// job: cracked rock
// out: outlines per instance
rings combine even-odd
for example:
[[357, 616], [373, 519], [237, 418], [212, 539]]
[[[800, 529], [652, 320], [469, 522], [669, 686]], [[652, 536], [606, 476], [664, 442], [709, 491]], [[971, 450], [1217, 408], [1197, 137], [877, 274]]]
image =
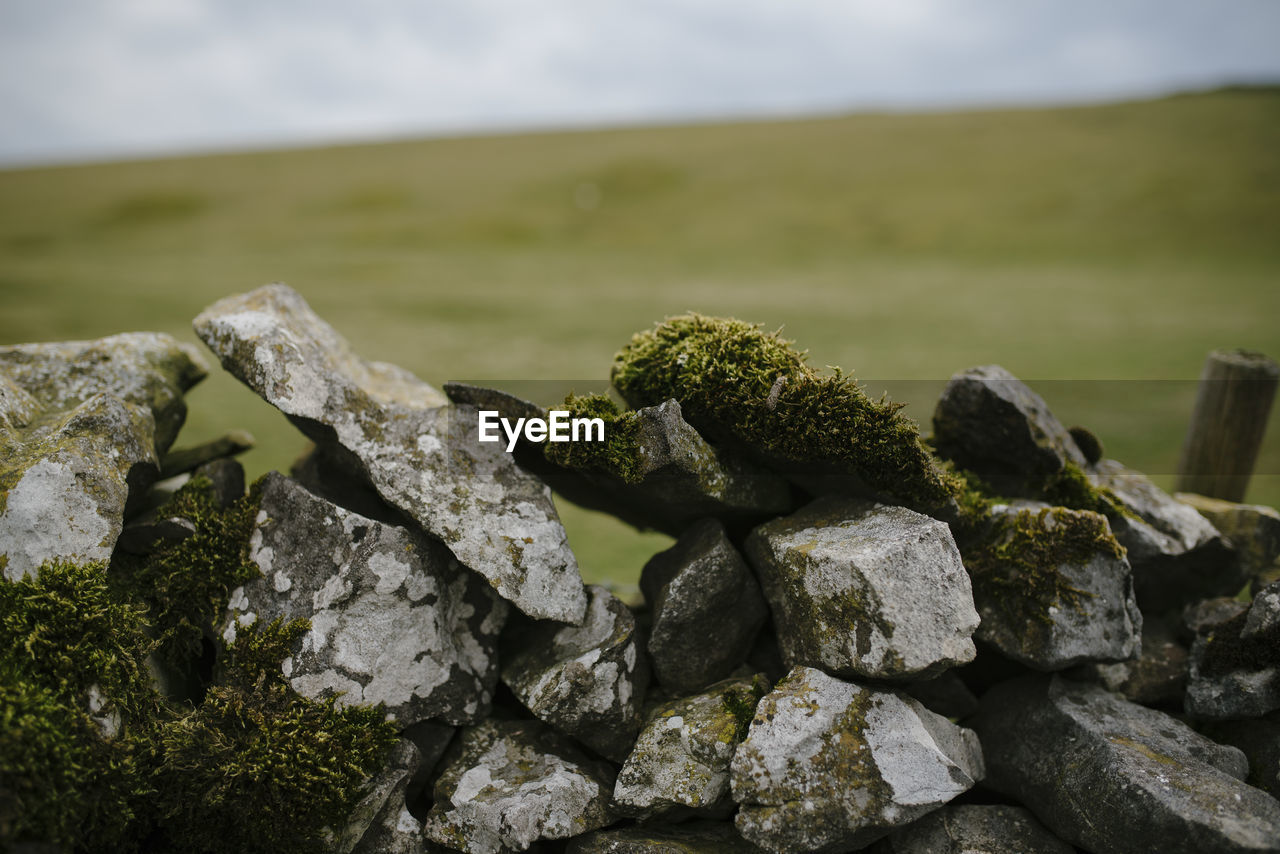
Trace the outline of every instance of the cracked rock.
[[983, 776], [981, 750], [974, 734], [931, 712], [909, 697], [836, 679], [814, 668], [796, 667], [760, 702], [746, 738], [732, 760], [732, 793], [741, 808], [735, 822], [740, 833], [750, 841], [772, 852], [842, 852], [855, 850], [941, 806], [968, 789]]
[[635, 619], [630, 610], [602, 586], [587, 587], [589, 603], [582, 626], [564, 626], [551, 623], [534, 623], [514, 629], [504, 640], [502, 680], [535, 716], [608, 758], [619, 763], [628, 755], [640, 726], [640, 710], [649, 677], [649, 665], [640, 646]]
[[993, 645], [1006, 656], [1037, 670], [1057, 670], [1088, 661], [1122, 661], [1138, 655], [1141, 645], [1142, 615], [1135, 600], [1129, 564], [1113, 537], [1105, 517], [1096, 513], [1058, 508], [1032, 502], [993, 506], [994, 531], [984, 543], [966, 552], [965, 560], [973, 581], [973, 597], [982, 620], [976, 637]]
[[476, 442], [477, 409], [449, 404], [438, 391], [401, 368], [386, 363], [365, 361], [292, 290], [278, 283], [217, 302], [194, 320], [195, 332], [218, 355], [225, 368], [286, 415], [317, 444], [333, 451], [336, 460], [371, 484], [386, 502], [403, 512], [444, 543], [464, 565], [485, 576], [501, 596], [532, 617], [578, 623], [586, 606], [580, 576], [547, 487], [519, 467], [497, 443]]
[[497, 676], [496, 645], [508, 609], [479, 578], [462, 568], [446, 549], [418, 533], [353, 514], [314, 495], [289, 478], [273, 472], [261, 481], [261, 506], [250, 541], [250, 559], [263, 574], [232, 592], [223, 637], [233, 639], [237, 626], [260, 620], [307, 618], [312, 623], [298, 650], [283, 662], [282, 671], [297, 692], [314, 700], [341, 693], [340, 704], [386, 703], [388, 715], [404, 727], [429, 717], [455, 724], [475, 722], [488, 711]]
[[763, 676], [724, 680], [695, 695], [661, 703], [652, 708], [632, 751], [618, 774], [613, 800], [629, 813], [646, 817], [673, 810], [713, 811], [728, 805], [730, 763], [739, 742], [745, 737], [747, 728], [768, 685]]
[[927, 815], [908, 826], [894, 832], [870, 849], [871, 854], [1074, 854], [1075, 848], [1056, 837], [1026, 809], [1014, 806], [988, 805], [948, 805]]
[[182, 394], [206, 375], [204, 364], [192, 348], [160, 333], [129, 333], [91, 341], [0, 346], [0, 504], [0, 566], [7, 580], [20, 580], [48, 560], [59, 559], [77, 563], [108, 560], [122, 527], [131, 490], [136, 500], [159, 475], [159, 457], [173, 441], [186, 415]]
[[614, 770], [605, 762], [588, 758], [564, 737], [536, 721], [489, 721], [463, 731], [442, 761], [444, 770], [434, 789], [434, 803], [422, 827], [428, 840], [468, 854], [489, 854], [527, 850], [536, 840], [570, 838], [607, 825], [615, 819], [609, 802], [614, 782]]
[[756, 571], [771, 609], [786, 664], [820, 667], [833, 674], [850, 677], [895, 678], [929, 675], [973, 659], [975, 650], [971, 636], [979, 623], [967, 574], [947, 524], [907, 509], [858, 499], [821, 498], [794, 514], [759, 526], [747, 538], [744, 550]]
[[674, 546], [652, 557], [641, 572], [640, 587], [653, 612], [647, 646], [655, 677], [661, 685], [678, 694], [697, 690], [727, 676], [744, 661], [761, 626], [768, 620], [769, 610], [753, 574], [729, 540], [722, 525], [716, 520], [703, 520], [683, 534]]
[[983, 698], [981, 711], [971, 722], [984, 742], [989, 785], [1025, 803], [1056, 835], [1086, 850], [1107, 854], [1145, 850], [1165, 852], [1274, 852], [1280, 850], [1280, 802], [1242, 782], [1246, 772], [1244, 756], [1236, 749], [1215, 744], [1172, 717], [1125, 700], [1098, 687], [1053, 677], [1033, 676], [1000, 684]]

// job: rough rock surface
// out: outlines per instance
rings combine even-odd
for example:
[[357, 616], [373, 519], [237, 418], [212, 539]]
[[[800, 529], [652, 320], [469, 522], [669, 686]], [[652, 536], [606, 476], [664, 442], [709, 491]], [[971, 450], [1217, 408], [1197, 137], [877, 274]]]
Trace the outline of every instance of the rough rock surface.
[[1262, 718], [1208, 723], [1202, 729], [1206, 736], [1221, 744], [1234, 746], [1242, 751], [1248, 760], [1249, 770], [1248, 783], [1280, 799], [1280, 711]]
[[421, 851], [421, 823], [409, 813], [405, 803], [406, 790], [421, 761], [418, 750], [410, 740], [402, 739], [393, 747], [384, 771], [367, 784], [365, 795], [354, 809], [347, 827], [335, 838], [334, 851], [340, 854], [417, 854]]
[[730, 763], [738, 744], [745, 736], [759, 699], [769, 687], [763, 676], [722, 681], [695, 695], [661, 703], [652, 709], [631, 753], [618, 774], [613, 798], [621, 808], [635, 815], [650, 816], [669, 809], [711, 810], [728, 805]]
[[896, 693], [845, 682], [812, 668], [796, 667], [760, 702], [746, 740], [739, 746], [732, 763], [732, 793], [741, 808], [735, 822], [742, 836], [772, 852], [841, 852], [854, 850], [948, 802], [982, 778], [982, 753], [974, 734], [925, 709], [916, 701]]
[[1137, 600], [1144, 612], [1155, 613], [1176, 609], [1206, 597], [1236, 594], [1248, 579], [1241, 563], [1216, 528], [1202, 515], [1157, 487], [1146, 476], [1115, 461], [1105, 459], [1086, 471], [1094, 485], [1111, 490], [1131, 515], [1115, 515], [1110, 519], [1117, 540], [1126, 548], [1128, 559], [1133, 569]]
[[[1142, 617], [1135, 600], [1129, 563], [1110, 537], [1106, 518], [1096, 513], [1049, 507], [1032, 501], [992, 507], [992, 518], [1008, 526], [984, 552], [984, 558], [966, 560], [973, 580], [973, 596], [981, 621], [976, 636], [1015, 660], [1039, 670], [1059, 670], [1082, 662], [1127, 660], [1140, 652]], [[1073, 540], [1087, 543], [1066, 547]], [[1092, 544], [1086, 541], [1095, 536], [1102, 537]]]
[[891, 834], [870, 849], [871, 854], [1074, 854], [1075, 848], [1056, 837], [1027, 810], [1017, 806], [985, 805], [948, 805]]
[[603, 587], [590, 586], [587, 613], [582, 626], [563, 626], [551, 623], [535, 623], [515, 629], [504, 638], [502, 680], [534, 715], [612, 760], [621, 762], [629, 753], [640, 725], [640, 711], [650, 674], [632, 611]]
[[1175, 633], [1166, 622], [1146, 619], [1143, 624], [1141, 655], [1136, 659], [1122, 662], [1085, 664], [1064, 675], [1080, 681], [1096, 682], [1109, 691], [1117, 693], [1134, 702], [1145, 704], [1165, 704], [1181, 707], [1186, 688], [1188, 664], [1188, 649], [1178, 641]]
[[990, 365], [968, 369], [953, 376], [944, 389], [933, 414], [934, 437], [939, 453], [963, 467], [982, 475], [999, 488], [1019, 493], [1030, 483], [1034, 484], [1062, 471], [1068, 463], [1084, 467], [1086, 460], [1067, 430], [1052, 413], [1043, 399], [1002, 366]]
[[537, 721], [489, 721], [463, 731], [442, 761], [444, 770], [434, 787], [434, 803], [423, 825], [427, 839], [469, 854], [495, 854], [509, 850], [524, 851], [538, 839], [559, 839], [576, 836], [610, 824], [614, 818], [610, 803], [615, 771], [606, 763], [588, 758], [568, 740]]
[[1254, 575], [1269, 569], [1280, 555], [1280, 512], [1268, 506], [1243, 504], [1189, 493], [1174, 493], [1176, 499], [1194, 508], [1212, 524], [1235, 550], [1244, 572]]
[[462, 568], [446, 549], [418, 533], [359, 516], [314, 495], [291, 479], [273, 472], [262, 481], [260, 510], [250, 541], [250, 558], [263, 574], [233, 592], [223, 635], [232, 638], [238, 626], [261, 620], [306, 618], [312, 622], [299, 650], [281, 665], [294, 690], [314, 699], [342, 692], [341, 704], [387, 703], [387, 713], [404, 727], [429, 717], [455, 724], [470, 723], [487, 713], [497, 675], [496, 646], [508, 609], [478, 577]]
[[973, 659], [975, 650], [971, 637], [978, 624], [969, 580], [948, 525], [910, 510], [858, 500], [827, 497], [816, 500], [793, 515], [769, 522], [750, 532], [744, 547], [771, 607], [786, 665], [805, 664], [847, 677], [898, 678], [929, 674]]
[[762, 850], [743, 839], [729, 822], [692, 821], [678, 824], [652, 823], [648, 822], [631, 827], [596, 831], [574, 839], [567, 845], [566, 854], [757, 854]]
[[1215, 744], [1168, 715], [1129, 702], [1098, 687], [1052, 677], [1033, 676], [1001, 684], [984, 696], [979, 714], [971, 720], [985, 747], [989, 785], [1023, 802], [1060, 837], [1088, 850], [1106, 854], [1144, 850], [1167, 852], [1280, 852], [1280, 802], [1241, 782], [1247, 770], [1244, 756], [1236, 749]]
[[181, 395], [206, 375], [204, 363], [193, 349], [159, 333], [131, 333], [90, 341], [0, 347], [0, 513], [0, 568], [7, 580], [21, 579], [52, 558], [76, 562], [107, 561], [120, 533], [131, 488], [137, 496], [159, 475], [159, 457], [174, 439], [187, 413]]
[[466, 406], [450, 406], [438, 391], [397, 366], [360, 359], [345, 340], [315, 314], [297, 293], [283, 285], [270, 285], [244, 295], [224, 299], [205, 310], [194, 322], [196, 332], [219, 357], [224, 367], [287, 416], [314, 441], [335, 451], [335, 458], [373, 485], [381, 496], [444, 542], [463, 564], [485, 576], [499, 593], [531, 617], [577, 623], [586, 605], [580, 576], [547, 487], [517, 466], [498, 444], [475, 442], [476, 409]]
[[1259, 593], [1247, 610], [1233, 614], [1229, 608], [1222, 608], [1224, 619], [1216, 623], [1205, 620], [1199, 626], [1200, 631], [1191, 647], [1189, 673], [1185, 704], [1187, 713], [1198, 718], [1216, 720], [1256, 717], [1280, 708], [1280, 584], [1274, 584]]
[[641, 574], [640, 587], [653, 613], [647, 645], [656, 681], [677, 694], [695, 691], [729, 675], [746, 657], [757, 633], [770, 614], [755, 577], [726, 535], [723, 525], [715, 520], [704, 520], [688, 530], [672, 547], [648, 560]]
[[954, 671], [947, 671], [933, 678], [905, 684], [901, 690], [915, 699], [931, 711], [948, 718], [963, 719], [978, 709], [978, 699]]

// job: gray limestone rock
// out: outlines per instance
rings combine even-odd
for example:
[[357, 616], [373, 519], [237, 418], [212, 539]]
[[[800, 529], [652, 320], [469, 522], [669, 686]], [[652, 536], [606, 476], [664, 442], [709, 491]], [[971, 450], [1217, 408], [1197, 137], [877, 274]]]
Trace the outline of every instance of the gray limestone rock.
[[1234, 746], [1242, 751], [1248, 760], [1249, 770], [1248, 783], [1280, 799], [1280, 713], [1274, 713], [1262, 718], [1206, 723], [1202, 730], [1206, 736], [1221, 744]]
[[1273, 635], [1280, 635], [1280, 582], [1275, 582], [1263, 588], [1254, 596], [1244, 625], [1241, 630], [1241, 638], [1246, 639], [1255, 639]]
[[745, 736], [759, 699], [768, 691], [768, 681], [761, 674], [751, 678], [730, 679], [717, 683], [698, 694], [657, 704], [648, 713], [646, 723], [618, 775], [613, 798], [620, 808], [631, 814], [648, 817], [672, 810], [711, 811], [728, 804], [730, 763], [738, 744]]
[[942, 393], [933, 414], [934, 437], [940, 454], [981, 475], [1003, 491], [1024, 494], [1027, 486], [1037, 484], [1062, 471], [1069, 464], [1084, 467], [1086, 460], [1067, 430], [1052, 413], [1043, 399], [1003, 367], [989, 365], [969, 369], [953, 376]]
[[1280, 555], [1280, 512], [1269, 506], [1243, 504], [1191, 493], [1174, 493], [1176, 499], [1194, 508], [1212, 524], [1235, 550], [1244, 572], [1255, 576], [1270, 569]]
[[1106, 517], [1094, 512], [1054, 508], [1030, 501], [992, 507], [993, 532], [983, 544], [966, 550], [965, 560], [972, 579], [974, 600], [982, 621], [975, 635], [1014, 660], [1040, 670], [1059, 670], [1082, 662], [1127, 660], [1137, 655], [1141, 645], [1142, 615], [1135, 600], [1129, 564], [1112, 536]]
[[1248, 612], [1251, 604], [1232, 597], [1216, 597], [1198, 602], [1185, 608], [1182, 613], [1183, 624], [1191, 639], [1207, 633], [1216, 627]]
[[442, 761], [444, 770], [434, 789], [434, 803], [422, 826], [428, 840], [468, 854], [489, 854], [526, 850], [538, 839], [565, 839], [611, 824], [615, 817], [610, 803], [615, 771], [605, 762], [588, 758], [563, 736], [536, 721], [489, 721], [463, 731]]
[[1023, 803], [1058, 836], [1090, 851], [1109, 854], [1141, 850], [1193, 854], [1204, 852], [1280, 852], [1280, 802], [1242, 782], [1247, 766], [1240, 750], [1215, 744], [1166, 714], [1129, 702], [1098, 687], [1054, 677], [1033, 676], [1001, 684], [984, 696], [979, 714], [971, 720], [985, 747], [989, 784]]
[[204, 365], [193, 349], [161, 334], [131, 333], [90, 341], [0, 347], [0, 501], [0, 569], [9, 581], [23, 578], [48, 560], [60, 559], [79, 563], [108, 560], [122, 527], [126, 506], [139, 498], [159, 474], [159, 457], [171, 444], [186, 415], [182, 394], [206, 375]]
[[1134, 702], [1148, 705], [1165, 704], [1181, 707], [1186, 689], [1188, 665], [1188, 649], [1177, 640], [1176, 633], [1163, 621], [1147, 620], [1143, 623], [1141, 655], [1135, 659], [1123, 662], [1085, 664], [1064, 674], [1080, 681], [1093, 682]]
[[631, 610], [601, 586], [587, 587], [589, 603], [582, 626], [565, 626], [544, 622], [517, 627], [503, 639], [502, 680], [537, 718], [568, 734], [604, 756], [620, 762], [628, 755], [640, 725], [640, 711], [650, 671]]
[[519, 467], [498, 443], [476, 442], [477, 412], [473, 406], [450, 406], [439, 392], [400, 367], [364, 360], [292, 290], [278, 283], [217, 302], [194, 320], [195, 331], [235, 376], [284, 413], [316, 443], [329, 449], [340, 463], [373, 485], [381, 497], [443, 541], [464, 565], [485, 576], [497, 591], [532, 618], [580, 622], [586, 604], [581, 579], [547, 487]]
[[160, 478], [166, 479], [221, 460], [227, 460], [254, 447], [255, 441], [252, 435], [242, 430], [234, 430], [214, 440], [195, 446], [169, 450], [161, 459], [161, 467]]
[[246, 484], [244, 468], [238, 461], [228, 458], [222, 458], [202, 464], [192, 472], [192, 476], [205, 478], [210, 482], [214, 499], [221, 508], [226, 509], [245, 494]]
[[386, 768], [366, 785], [365, 794], [353, 810], [345, 828], [335, 836], [333, 847], [334, 854], [420, 854], [422, 847], [421, 823], [408, 812], [405, 802], [406, 790], [422, 759], [415, 745], [407, 739], [400, 739], [392, 749]]
[[1026, 809], [1014, 806], [988, 805], [957, 805], [951, 804], [931, 813], [902, 829], [895, 831], [870, 849], [871, 854], [1074, 854], [1075, 848], [1056, 837]]
[[794, 514], [759, 526], [748, 536], [744, 547], [770, 604], [785, 662], [820, 667], [834, 675], [897, 678], [926, 675], [972, 660], [976, 652], [971, 637], [979, 622], [968, 578], [948, 525], [908, 509], [859, 500], [824, 497]]
[[1189, 674], [1185, 703], [1186, 712], [1196, 718], [1215, 720], [1256, 717], [1280, 708], [1280, 613], [1280, 585], [1271, 585], [1247, 609], [1230, 616], [1230, 609], [1222, 609], [1224, 619], [1216, 623], [1204, 621], [1191, 648]]
[[653, 613], [647, 646], [656, 680], [674, 693], [690, 693], [727, 676], [744, 661], [759, 630], [768, 618], [769, 610], [751, 570], [729, 540], [722, 524], [714, 520], [705, 520], [690, 528], [673, 546], [649, 559], [641, 574], [640, 587]]
[[1157, 487], [1146, 476], [1115, 461], [1105, 459], [1086, 471], [1094, 486], [1110, 489], [1129, 513], [1113, 515], [1110, 519], [1116, 538], [1125, 548], [1133, 570], [1135, 590], [1140, 608], [1151, 614], [1177, 609], [1197, 600], [1213, 596], [1234, 595], [1249, 580], [1243, 565], [1215, 527], [1202, 515]]
[[479, 578], [463, 569], [446, 549], [418, 533], [353, 514], [316, 496], [282, 474], [271, 473], [261, 482], [261, 506], [250, 541], [249, 558], [263, 574], [233, 592], [223, 628], [224, 638], [234, 638], [237, 627], [261, 620], [307, 618], [312, 623], [298, 650], [283, 662], [281, 670], [298, 693], [316, 699], [341, 693], [340, 704], [386, 703], [388, 715], [403, 727], [431, 717], [455, 724], [472, 723], [487, 713], [497, 676], [496, 647], [508, 608]]
[[566, 854], [759, 854], [761, 849], [742, 838], [730, 822], [693, 821], [677, 824], [647, 822], [630, 827], [597, 831], [572, 839], [566, 849]]
[[974, 734], [929, 711], [914, 700], [896, 693], [845, 682], [812, 668], [796, 667], [760, 702], [746, 740], [739, 746], [731, 765], [732, 798], [742, 805], [735, 824], [746, 839], [772, 852], [843, 852], [855, 850], [933, 810], [970, 788], [983, 774], [982, 753]]

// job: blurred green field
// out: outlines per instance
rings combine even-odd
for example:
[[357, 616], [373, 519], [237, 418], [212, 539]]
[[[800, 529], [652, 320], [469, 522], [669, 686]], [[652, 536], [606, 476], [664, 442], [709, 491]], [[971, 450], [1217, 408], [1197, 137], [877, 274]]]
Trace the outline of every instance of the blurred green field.
[[[890, 387], [926, 425], [935, 395], [953, 371], [998, 362], [1037, 387], [1065, 421], [1093, 427], [1112, 455], [1170, 484], [1203, 355], [1215, 347], [1250, 347], [1280, 357], [1280, 88], [1231, 90], [1104, 106], [932, 114], [871, 114], [823, 119], [409, 141], [384, 144], [0, 171], [0, 343], [94, 337], [130, 330], [162, 330], [192, 341], [189, 320], [215, 298], [272, 281], [288, 281], [368, 357], [397, 362], [429, 381], [603, 380], [618, 346], [661, 317], [690, 310], [742, 317], [783, 331], [810, 352], [812, 363], [853, 370], [873, 394]], [[282, 417], [224, 374], [217, 373], [190, 395], [191, 414], [181, 444], [200, 441], [237, 426], [253, 431], [261, 445], [245, 459], [252, 473], [286, 467], [304, 443]], [[566, 524], [587, 578], [633, 580], [647, 556], [669, 541], [566, 507]], [[1249, 499], [1280, 505], [1280, 419], [1270, 429]]]

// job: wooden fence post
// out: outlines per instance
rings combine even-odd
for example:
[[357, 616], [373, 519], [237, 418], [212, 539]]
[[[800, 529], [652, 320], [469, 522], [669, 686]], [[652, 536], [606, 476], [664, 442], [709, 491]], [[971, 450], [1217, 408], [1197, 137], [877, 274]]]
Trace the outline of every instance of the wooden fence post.
[[1260, 353], [1244, 350], [1219, 350], [1210, 353], [1205, 362], [1180, 462], [1177, 490], [1238, 502], [1243, 500], [1266, 428], [1268, 418], [1280, 375], [1280, 368], [1274, 360]]

